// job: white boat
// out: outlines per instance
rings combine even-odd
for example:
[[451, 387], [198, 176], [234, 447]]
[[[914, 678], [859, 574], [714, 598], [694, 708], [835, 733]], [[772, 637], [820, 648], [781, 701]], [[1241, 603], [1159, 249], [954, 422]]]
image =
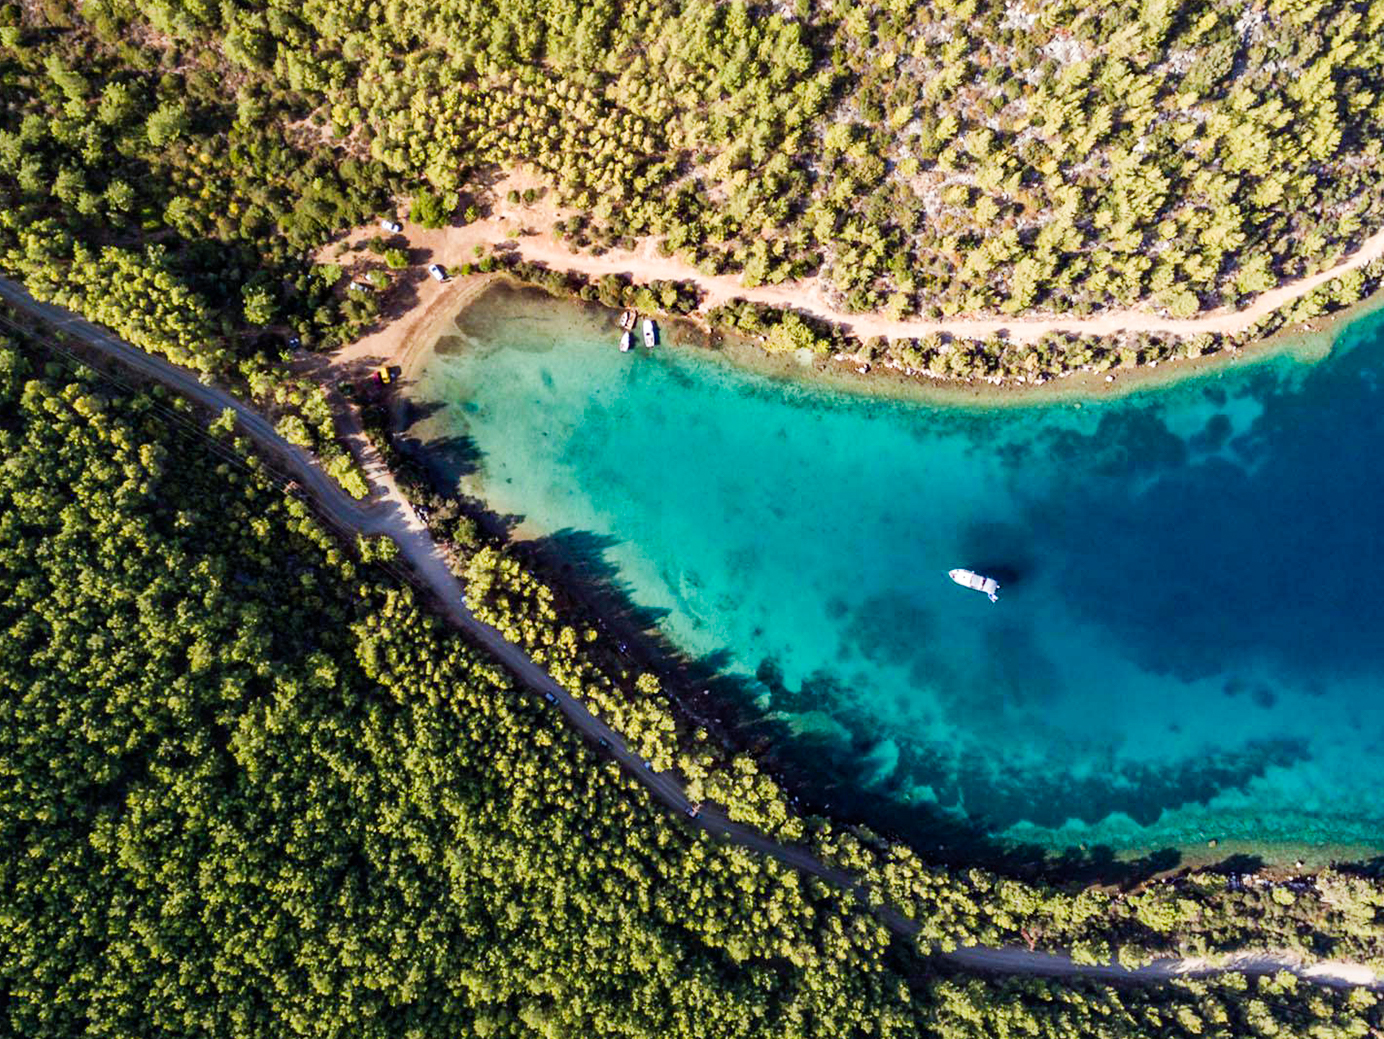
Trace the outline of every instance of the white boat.
[[620, 348], [621, 352], [629, 352], [632, 348], [633, 343], [632, 332], [628, 330], [623, 332], [620, 341]]
[[636, 323], [637, 315], [635, 311], [631, 310], [625, 310], [622, 314], [620, 320], [620, 328], [623, 330], [632, 329]]
[[658, 343], [658, 331], [656, 323], [652, 319], [646, 318], [643, 322], [643, 334], [644, 344], [649, 348], [653, 348]]
[[967, 588], [982, 592], [988, 596], [991, 602], [995, 602], [999, 599], [997, 593], [999, 586], [998, 582], [993, 578], [983, 576], [967, 569], [954, 569], [949, 572], [949, 577], [956, 583]]

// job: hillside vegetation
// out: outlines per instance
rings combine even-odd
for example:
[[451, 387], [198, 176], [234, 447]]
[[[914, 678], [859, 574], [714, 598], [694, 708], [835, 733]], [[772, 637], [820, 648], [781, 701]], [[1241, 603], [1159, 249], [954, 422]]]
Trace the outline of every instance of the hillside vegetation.
[[[1241, 299], [1338, 256], [1383, 223], [1384, 0], [1108, 1], [1093, 4], [944, 0], [932, 5], [676, 3], [306, 0], [46, 3], [0, 8], [0, 252], [5, 267], [185, 352], [243, 325], [292, 324], [307, 340], [330, 345], [371, 318], [372, 294], [344, 294], [338, 268], [306, 262], [307, 250], [408, 192], [426, 224], [477, 211], [496, 166], [529, 163], [586, 216], [569, 228], [576, 240], [597, 246], [652, 233], [708, 271], [739, 270], [751, 285], [820, 271], [846, 306], [905, 314], [1155, 304], [1178, 316]], [[376, 262], [375, 284], [389, 283], [389, 262]]]
[[[583, 216], [565, 226], [575, 243], [598, 247], [652, 233], [707, 271], [737, 270], [752, 284], [820, 273], [848, 307], [931, 313], [1152, 303], [1178, 313], [1242, 298], [1332, 257], [1384, 222], [1380, 148], [1384, 1], [1239, 4], [894, 5], [457, 2], [0, 2], [0, 270], [156, 352], [248, 391], [358, 495], [365, 485], [336, 443], [324, 399], [282, 371], [289, 343], [325, 349], [357, 337], [409, 261], [397, 241], [370, 242], [357, 287], [317, 250], [408, 196], [420, 224], [475, 218], [499, 168], [526, 162]], [[1384, 1029], [1376, 996], [1238, 976], [1142, 989], [947, 976], [845, 893], [713, 840], [647, 802], [642, 789], [417, 602], [409, 588], [321, 528], [307, 505], [267, 481], [243, 441], [162, 391], [128, 392], [13, 339], [0, 341], [0, 847], [0, 1021], [6, 1034], [28, 1036], [689, 1037], [1366, 1036]], [[467, 572], [474, 604], [655, 755], [746, 821], [812, 845], [921, 923], [923, 941], [1073, 941], [1081, 955], [1241, 948], [1250, 922], [1286, 949], [1377, 959], [1384, 894], [1364, 878], [1326, 874], [1307, 886], [1234, 891], [1210, 875], [1117, 901], [930, 867], [902, 849], [821, 828], [809, 832], [750, 761], [728, 782], [712, 756], [674, 742], [675, 721], [649, 682], [630, 690], [580, 643], [549, 590], [504, 553], [475, 544]], [[785, 347], [815, 333], [789, 326]]]
[[1128, 991], [1036, 981], [994, 982], [934, 975], [846, 895], [683, 826], [488, 659], [421, 609], [409, 590], [324, 532], [304, 504], [267, 482], [220, 422], [219, 446], [197, 431], [190, 407], [160, 391], [132, 394], [11, 341], [0, 341], [0, 844], [0, 1026], [6, 1034], [39, 1037], [360, 1037], [761, 1036], [1107, 1036], [1363, 1036], [1384, 1025], [1377, 997], [1276, 979], [1225, 978]]

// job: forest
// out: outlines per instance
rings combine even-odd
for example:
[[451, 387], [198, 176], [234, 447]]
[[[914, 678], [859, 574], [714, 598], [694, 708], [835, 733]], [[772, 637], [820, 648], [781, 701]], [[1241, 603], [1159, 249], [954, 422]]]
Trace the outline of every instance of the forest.
[[412, 216], [426, 227], [477, 216], [497, 172], [524, 163], [577, 212], [568, 233], [597, 248], [651, 235], [707, 272], [735, 271], [751, 286], [819, 272], [839, 306], [904, 314], [1075, 312], [1143, 303], [1177, 317], [1249, 298], [1282, 280], [1325, 267], [1383, 224], [1384, 0], [1273, 0], [1259, 7], [1223, 0], [1027, 4], [980, 0], [849, 5], [808, 0], [773, 8], [734, 3], [535, 4], [522, 0], [240, 2], [47, 0], [0, 6], [0, 267], [169, 353], [224, 367], [275, 357], [285, 336], [321, 348], [350, 338], [372, 320], [399, 267], [386, 242], [354, 294], [340, 265], [314, 260], [319, 245], [412, 197]]
[[0, 759], [0, 1010], [8, 1033], [30, 1037], [117, 1036], [848, 1036], [1270, 1036], [1363, 1037], [1384, 1025], [1384, 1012], [1373, 993], [1233, 974], [1143, 988], [968, 977], [947, 970], [895, 939], [854, 896], [709, 837], [651, 803], [636, 784], [419, 603], [412, 589], [322, 528], [306, 503], [271, 481], [235, 431], [156, 387], [133, 391], [13, 336], [0, 343]]

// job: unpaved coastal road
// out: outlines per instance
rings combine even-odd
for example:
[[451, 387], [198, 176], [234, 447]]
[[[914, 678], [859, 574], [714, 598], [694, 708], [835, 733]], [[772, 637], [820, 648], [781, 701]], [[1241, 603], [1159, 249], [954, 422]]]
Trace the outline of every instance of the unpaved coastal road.
[[[162, 383], [212, 409], [233, 409], [243, 431], [305, 488], [322, 514], [342, 529], [368, 535], [388, 535], [449, 620], [501, 661], [524, 686], [536, 693], [553, 697], [566, 719], [590, 739], [607, 741], [610, 753], [664, 805], [684, 813], [692, 804], [675, 776], [648, 769], [616, 733], [589, 712], [527, 654], [473, 614], [465, 604], [463, 590], [424, 524], [420, 522], [383, 462], [357, 427], [345, 433], [367, 472], [373, 494], [366, 503], [354, 501], [322, 470], [309, 453], [283, 439], [264, 416], [224, 390], [201, 382], [197, 375], [130, 345], [64, 309], [34, 300], [18, 283], [0, 277], [0, 296], [12, 307], [57, 328], [145, 376]], [[997, 973], [1052, 977], [1079, 977], [1102, 981], [1150, 983], [1235, 970], [1250, 974], [1271, 974], [1284, 969], [1308, 981], [1339, 987], [1362, 985], [1381, 991], [1384, 984], [1370, 969], [1358, 964], [1322, 963], [1304, 966], [1289, 958], [1247, 953], [1220, 967], [1199, 959], [1165, 959], [1133, 970], [1116, 965], [1077, 965], [1068, 955], [1012, 947], [969, 947], [935, 955], [961, 967]], [[780, 844], [708, 807], [691, 822], [711, 833], [840, 887], [856, 890], [853, 877], [823, 864], [804, 848]], [[914, 922], [888, 909], [878, 911], [879, 918], [895, 933], [912, 938], [919, 929]]]

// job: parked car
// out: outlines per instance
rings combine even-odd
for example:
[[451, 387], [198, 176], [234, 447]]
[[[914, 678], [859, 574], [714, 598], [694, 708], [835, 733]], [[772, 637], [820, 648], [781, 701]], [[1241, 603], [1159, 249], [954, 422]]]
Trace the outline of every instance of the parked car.
[[555, 704], [558, 702], [556, 696], [550, 692], [546, 692], [545, 695], [545, 699], [551, 704]]
[[686, 814], [691, 818], [696, 818], [701, 810], [701, 803], [691, 803], [685, 810]]
[[434, 263], [429, 265], [427, 269], [429, 274], [438, 282], [446, 282], [448, 279], [445, 269], [440, 264]]
[[402, 232], [402, 224], [394, 220], [388, 219], [383, 219], [380, 223], [381, 228], [391, 233], [398, 233]]

